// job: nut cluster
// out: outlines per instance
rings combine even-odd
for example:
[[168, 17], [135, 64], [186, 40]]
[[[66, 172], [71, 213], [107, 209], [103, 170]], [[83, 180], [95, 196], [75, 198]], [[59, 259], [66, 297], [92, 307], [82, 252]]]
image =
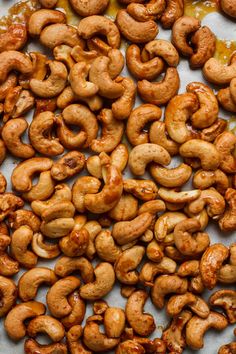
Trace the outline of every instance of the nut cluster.
[[[236, 136], [227, 129], [227, 122], [219, 117], [219, 104], [230, 112], [236, 112], [236, 54], [232, 56], [227, 67], [213, 58], [216, 40], [210, 29], [193, 17], [184, 16], [183, 0], [119, 0], [124, 8], [118, 11], [115, 22], [103, 15], [110, 0], [69, 0], [78, 15], [82, 16], [77, 28], [68, 24], [64, 13], [55, 9], [57, 4], [56, 0], [40, 0], [41, 8], [34, 12], [27, 23], [13, 24], [0, 38], [0, 111], [3, 122], [0, 133], [0, 163], [4, 162], [8, 153], [21, 160], [13, 169], [11, 176], [12, 193], [6, 192], [7, 180], [0, 172], [0, 317], [5, 317], [4, 326], [9, 337], [16, 342], [27, 336], [24, 353], [33, 354], [89, 354], [114, 350], [116, 354], [182, 354], [187, 347], [199, 351], [204, 345], [204, 335], [209, 328], [221, 330], [236, 322], [236, 291], [229, 286], [236, 287], [236, 243], [227, 246], [222, 243], [214, 244], [206, 230], [209, 221], [214, 221], [225, 235], [236, 230]], [[208, 85], [200, 82], [192, 82], [187, 85], [185, 93], [178, 94], [181, 79], [178, 72], [180, 56], [188, 57], [191, 68], [200, 68], [208, 82], [224, 87], [216, 95]], [[148, 339], [156, 329], [155, 315], [143, 312], [149, 296], [157, 310], [164, 309], [172, 319], [160, 338]], [[125, 309], [110, 306], [103, 298], [113, 290], [116, 280], [120, 285], [121, 295], [127, 299]], [[53, 60], [39, 52], [22, 52], [28, 37], [39, 42], [53, 53]], [[222, 10], [231, 17], [236, 17], [236, 3], [231, 0], [221, 0]], [[172, 31], [172, 42], [157, 38], [159, 23]], [[218, 354], [236, 354], [236, 341], [220, 347]], [[49, 286], [44, 304], [36, 300], [38, 289], [45, 284]], [[53, 343], [41, 346], [35, 339], [39, 333], [45, 333]], [[202, 297], [205, 290], [212, 290], [219, 284], [228, 288], [214, 291], [207, 302]], [[56, 259], [54, 268], [37, 266], [40, 260]], [[121, 36], [130, 41], [125, 57], [120, 50]], [[82, 327], [88, 302], [92, 303], [93, 315], [89, 316]], [[22, 268], [26, 269], [17, 284], [11, 279]], [[125, 63], [132, 77], [120, 76]], [[136, 92], [145, 103], [135, 107]], [[33, 120], [28, 124], [25, 115], [33, 109]], [[177, 155], [181, 161], [174, 167], [169, 167]], [[185, 188], [191, 177], [193, 189]], [[27, 131], [28, 143], [21, 140]], [[216, 312], [214, 307], [221, 307], [222, 313]], [[125, 178], [127, 170], [131, 173], [129, 178]], [[162, 81], [154, 81], [164, 74]], [[23, 208], [26, 202], [31, 208]]]

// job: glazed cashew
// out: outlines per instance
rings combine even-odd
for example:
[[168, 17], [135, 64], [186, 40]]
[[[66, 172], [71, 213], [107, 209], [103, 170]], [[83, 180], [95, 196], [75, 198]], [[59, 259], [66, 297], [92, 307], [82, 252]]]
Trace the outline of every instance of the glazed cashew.
[[67, 344], [71, 354], [79, 354], [77, 353], [86, 354], [92, 354], [92, 352], [86, 348], [86, 350], [80, 338], [82, 337], [83, 331], [81, 326], [80, 325], [76, 325], [69, 329], [69, 330], [66, 335], [67, 340]]
[[34, 232], [38, 232], [40, 228], [40, 224], [41, 222], [40, 220], [32, 211], [23, 209], [18, 209], [17, 211], [13, 212], [9, 215], [8, 221], [10, 226], [13, 230], [15, 230], [24, 225], [25, 225], [29, 226], [32, 230]]
[[163, 257], [161, 261], [157, 263], [155, 262], [146, 262], [143, 266], [140, 272], [139, 279], [144, 285], [149, 286], [153, 286], [155, 276], [158, 274], [171, 274], [175, 273], [177, 265], [176, 262], [171, 259], [167, 257]]
[[26, 120], [22, 118], [16, 118], [10, 120], [4, 124], [2, 131], [2, 138], [6, 146], [11, 153], [13, 155], [20, 158], [26, 159], [30, 158], [34, 156], [35, 152], [31, 145], [30, 144], [26, 144], [21, 141], [21, 137], [28, 127], [28, 124]]
[[212, 294], [209, 300], [210, 305], [214, 306], [221, 307], [225, 310], [229, 323], [233, 324], [236, 323], [236, 315], [234, 310], [236, 301], [236, 291], [234, 290], [230, 290], [226, 289], [224, 290], [219, 290]]
[[164, 105], [168, 103], [171, 98], [177, 94], [179, 89], [180, 83], [179, 75], [177, 69], [169, 67], [171, 68], [167, 68], [165, 76], [161, 81], [155, 82], [150, 82], [146, 80], [140, 81], [138, 83], [138, 92], [143, 100], [153, 104], [160, 105]]
[[26, 25], [22, 23], [22, 24], [18, 23], [12, 24], [7, 26], [7, 31], [0, 34], [0, 52], [2, 52], [8, 50], [19, 50], [23, 48], [27, 41], [27, 32]]
[[60, 248], [65, 255], [69, 257], [77, 257], [82, 255], [85, 253], [89, 243], [89, 235], [88, 231], [84, 228], [83, 227], [79, 230], [74, 229], [68, 236], [66, 236], [59, 240], [59, 244]]
[[73, 272], [78, 270], [79, 272], [80, 270], [82, 280], [86, 283], [90, 283], [93, 282], [94, 278], [94, 273], [92, 265], [86, 258], [82, 257], [78, 257], [72, 258], [64, 256], [57, 261], [57, 262], [54, 269], [55, 273], [56, 274], [61, 277], [65, 277], [69, 275]]
[[111, 109], [103, 109], [100, 113], [97, 117], [97, 118], [102, 124], [102, 126], [101, 137], [96, 139], [96, 137], [94, 137], [94, 138], [91, 142], [90, 148], [95, 152], [99, 153], [104, 152], [108, 153], [114, 150], [118, 145], [121, 141], [123, 135], [124, 129], [124, 124], [122, 121], [116, 120]]
[[124, 331], [126, 318], [124, 310], [121, 309], [116, 307], [110, 307], [112, 308], [107, 308], [104, 315], [104, 324], [106, 335], [110, 338], [120, 338], [121, 335], [123, 331]]
[[53, 49], [57, 46], [62, 45], [67, 45], [71, 47], [73, 47], [77, 45], [79, 45], [83, 48], [85, 46], [84, 42], [77, 34], [77, 29], [72, 26], [60, 23], [61, 24], [57, 23], [58, 24], [53, 24], [44, 28], [41, 33], [40, 36], [40, 42], [47, 47], [51, 49]]
[[[160, 1], [154, 0], [155, 1], [151, 1], [144, 5], [142, 4], [136, 4], [136, 0], [135, 3], [132, 3], [127, 6], [127, 10], [130, 15], [136, 19], [140, 21], [146, 21], [150, 19], [157, 19], [162, 12], [164, 11], [165, 7], [165, 3], [164, 1]], [[141, 2], [143, 1], [139, 1], [137, 2]]]
[[169, 188], [180, 187], [186, 183], [189, 179], [191, 177], [192, 171], [191, 167], [183, 163], [177, 167], [170, 169], [168, 169], [164, 167], [153, 164], [152, 164], [150, 168], [150, 172], [155, 181], [161, 185]]
[[[231, 112], [235, 113], [236, 111], [236, 104], [233, 100], [230, 90], [230, 87], [225, 88], [221, 89], [220, 89], [217, 94], [217, 97], [218, 101], [223, 108], [228, 111]], [[233, 81], [234, 79], [230, 80]]]
[[116, 350], [116, 354], [128, 354], [126, 353], [132, 354], [136, 353], [137, 354], [144, 354], [145, 352], [145, 351], [144, 347], [135, 341], [133, 340], [126, 340], [122, 342], [121, 342], [118, 346]]
[[169, 315], [171, 316], [175, 316], [179, 314], [183, 309], [186, 305], [188, 307], [201, 318], [207, 318], [210, 312], [210, 310], [206, 302], [201, 298], [192, 294], [193, 293], [187, 292], [185, 294], [181, 295], [175, 295], [170, 298], [167, 304], [166, 310]]
[[109, 3], [109, 0], [103, 0], [98, 2], [93, 0], [91, 0], [87, 3], [85, 3], [81, 0], [70, 0], [70, 2], [73, 8], [80, 16], [84, 16], [85, 17], [93, 15], [97, 15], [104, 12]]
[[186, 328], [186, 339], [187, 345], [196, 350], [200, 349], [204, 346], [203, 337], [205, 333], [208, 329], [213, 328], [218, 330], [222, 330], [226, 328], [228, 324], [228, 322], [224, 316], [216, 312], [211, 311], [207, 318], [203, 319], [198, 317], [199, 316], [193, 316], [188, 322]]
[[191, 138], [194, 137], [192, 132], [188, 130], [185, 123], [190, 117], [198, 108], [198, 101], [196, 95], [191, 93], [186, 93], [184, 94], [178, 95], [172, 98], [166, 108], [165, 115], [165, 123], [167, 131], [170, 137], [176, 142], [181, 144], [185, 142]]
[[33, 236], [32, 242], [31, 245], [33, 251], [37, 256], [42, 258], [45, 259], [52, 259], [58, 257], [61, 252], [59, 246], [56, 244], [54, 244], [46, 243], [42, 234], [40, 233], [35, 233]]
[[141, 262], [144, 256], [145, 252], [145, 248], [141, 246], [134, 246], [126, 250], [120, 255], [116, 261], [115, 266], [115, 273], [118, 280], [123, 284], [132, 285], [138, 283], [139, 278], [138, 273], [136, 269]]
[[64, 13], [56, 10], [42, 9], [39, 10], [34, 12], [30, 17], [28, 25], [28, 30], [31, 36], [39, 36], [43, 29], [45, 27], [50, 24], [57, 23], [65, 23], [66, 21], [66, 17]]
[[17, 288], [14, 282], [11, 280], [5, 277], [0, 275], [0, 298], [1, 302], [0, 309], [0, 318], [6, 315], [12, 308], [15, 304], [17, 296]]
[[193, 54], [193, 50], [190, 46], [187, 41], [187, 37], [192, 33], [197, 31], [200, 27], [200, 23], [196, 18], [188, 16], [181, 16], [174, 24], [172, 30], [172, 42], [174, 45], [182, 55], [187, 56], [192, 56]]
[[54, 156], [62, 154], [64, 150], [63, 146], [59, 143], [59, 139], [52, 137], [51, 131], [56, 121], [55, 115], [51, 112], [48, 111], [37, 114], [39, 115], [35, 116], [30, 125], [29, 131], [29, 135], [30, 141], [35, 149], [43, 155]]
[[236, 203], [236, 194], [235, 189], [229, 188], [228, 188], [225, 194], [225, 199], [227, 202], [229, 206], [226, 210], [222, 218], [220, 219], [219, 224], [220, 227], [222, 231], [234, 231], [236, 227], [235, 218], [235, 214], [236, 206], [235, 201]]
[[47, 8], [54, 8], [56, 5], [58, 0], [39, 0], [40, 4], [44, 7]]
[[11, 238], [4, 234], [8, 231], [4, 231], [0, 236], [0, 275], [6, 277], [10, 277], [14, 275], [19, 272], [19, 263], [11, 258], [10, 257], [7, 252], [7, 248], [10, 244], [11, 242]]
[[53, 161], [47, 158], [41, 157], [36, 157], [24, 161], [17, 165], [12, 172], [11, 181], [14, 189], [19, 192], [25, 192], [29, 191], [32, 187], [32, 180], [33, 176], [35, 173], [49, 170], [52, 167]]
[[218, 118], [214, 124], [208, 128], [203, 129], [200, 136], [201, 136], [201, 140], [202, 139], [209, 142], [213, 142], [218, 135], [225, 131], [226, 127], [227, 124], [225, 120]]
[[36, 297], [38, 289], [38, 288], [42, 283], [46, 283], [47, 284], [52, 285], [57, 281], [57, 277], [56, 276], [52, 270], [48, 268], [38, 267], [39, 268], [34, 268], [24, 273], [19, 280], [18, 285], [19, 296], [23, 301], [27, 301], [32, 300]]
[[180, 150], [179, 148], [180, 155], [186, 158], [198, 158], [200, 159], [202, 168], [206, 170], [216, 170], [220, 164], [220, 154], [214, 145], [206, 141], [204, 141], [200, 139], [191, 139], [181, 145]]
[[0, 221], [2, 221], [12, 212], [19, 208], [23, 207], [24, 203], [22, 199], [19, 197], [18, 197], [11, 193], [3, 193], [5, 194], [0, 194]]
[[74, 326], [77, 325], [81, 324], [84, 318], [86, 310], [86, 305], [84, 301], [80, 298], [79, 293], [78, 291], [74, 291], [73, 293], [69, 295], [68, 300], [68, 301], [72, 308], [72, 310], [70, 314], [62, 319], [61, 320], [61, 321], [63, 325], [66, 329], [69, 329]]
[[127, 10], [123, 9], [122, 9], [117, 12], [116, 18], [116, 22], [119, 29], [122, 35], [127, 39], [133, 43], [145, 43], [150, 41], [154, 39], [158, 33], [158, 27], [156, 23], [152, 20], [151, 19], [147, 21], [143, 22], [138, 21], [133, 18], [128, 12]]
[[72, 188], [72, 200], [75, 207], [77, 211], [82, 212], [86, 211], [84, 201], [86, 193], [87, 194], [98, 193], [101, 183], [97, 178], [89, 176], [84, 176], [77, 179]]
[[221, 0], [220, 3], [221, 8], [225, 14], [231, 17], [236, 18], [236, 11], [234, 2], [233, 2], [230, 0]]
[[128, 118], [129, 117], [135, 102], [136, 92], [136, 86], [132, 79], [131, 78], [121, 77], [117, 77], [115, 81], [119, 83], [123, 86], [124, 90], [122, 96], [115, 101], [112, 105], [112, 112], [115, 119], [119, 120], [123, 120]]
[[138, 210], [138, 202], [136, 198], [130, 194], [126, 193], [121, 195], [121, 197], [115, 207], [109, 211], [109, 216], [113, 219], [117, 221], [128, 221], [133, 219], [137, 216]]
[[224, 195], [226, 191], [229, 186], [229, 181], [227, 175], [219, 169], [218, 169], [214, 171], [211, 171], [199, 170], [194, 174], [193, 179], [193, 186], [202, 190], [210, 187], [214, 185], [216, 189], [220, 194]]
[[111, 291], [114, 285], [115, 281], [115, 273], [113, 268], [112, 265], [106, 262], [101, 262], [95, 267], [94, 272], [96, 278], [94, 282], [88, 283], [80, 287], [80, 295], [83, 299], [92, 300], [97, 300], [103, 297]]
[[149, 132], [149, 138], [151, 143], [157, 144], [163, 147], [168, 151], [171, 156], [174, 155], [178, 154], [179, 146], [176, 142], [170, 139], [168, 139], [167, 135], [166, 126], [164, 122], [156, 121], [151, 126]]
[[148, 212], [155, 215], [156, 214], [158, 213], [166, 210], [166, 207], [164, 202], [160, 200], [151, 200], [146, 202], [141, 205], [138, 211], [138, 215], [142, 214], [143, 213]]
[[38, 316], [31, 320], [27, 327], [27, 332], [30, 337], [36, 337], [38, 333], [43, 333], [48, 335], [53, 342], [57, 342], [63, 339], [65, 332], [63, 325], [56, 319], [50, 316], [46, 315], [40, 315], [42, 316]]
[[201, 192], [200, 190], [196, 190], [184, 191], [177, 192], [173, 189], [168, 189], [163, 187], [159, 189], [158, 193], [161, 198], [165, 201], [169, 202], [170, 203], [181, 203], [190, 202], [197, 199], [201, 194]]
[[166, 7], [161, 17], [161, 21], [163, 28], [171, 28], [175, 21], [182, 16], [183, 16], [184, 12], [184, 4], [182, 0], [167, 0], [166, 3], [167, 6]]
[[61, 318], [64, 317], [69, 314], [72, 310], [72, 308], [68, 302], [67, 296], [80, 286], [80, 282], [81, 283], [79, 279], [73, 276], [69, 276], [59, 280], [55, 283], [52, 286], [47, 293], [46, 302], [47, 300], [47, 305], [52, 315], [57, 318]]
[[4, 101], [9, 91], [17, 85], [17, 76], [13, 73], [12, 73], [8, 75], [5, 81], [1, 84], [0, 85], [0, 102]]
[[210, 29], [210, 28], [206, 26], [202, 26], [192, 35], [191, 39], [191, 43], [194, 47], [195, 48], [194, 53], [191, 57], [190, 60], [190, 64], [191, 68], [197, 68], [202, 67], [207, 60], [214, 56], [214, 55], [216, 48], [216, 38], [214, 34]]
[[149, 143], [145, 143], [147, 144], [142, 144], [135, 147], [131, 150], [129, 158], [129, 166], [133, 174], [141, 176], [145, 173], [146, 165], [152, 161], [162, 165], [167, 165], [171, 162], [171, 158], [167, 150], [166, 150], [162, 147], [158, 145]]
[[[66, 345], [62, 343], [55, 343], [47, 345], [41, 345], [38, 343], [33, 339], [27, 339], [25, 342], [24, 346], [25, 352], [29, 354], [33, 354], [36, 352], [39, 354], [50, 354], [54, 352], [58, 353], [59, 354], [66, 354], [68, 353]], [[42, 3], [43, 0], [41, 0]]]
[[128, 299], [127, 302], [125, 310], [127, 318], [128, 321], [130, 325], [138, 335], [143, 336], [149, 336], [155, 329], [155, 324], [153, 316], [151, 314], [143, 313], [143, 309], [145, 305], [145, 303], [148, 297], [148, 294], [144, 291], [140, 290], [132, 293]]
[[89, 65], [84, 62], [79, 62], [72, 66], [68, 78], [71, 85], [72, 89], [77, 96], [80, 97], [89, 97], [93, 96], [98, 92], [99, 88], [96, 84], [93, 83], [86, 80], [87, 77], [89, 73], [90, 67], [90, 65]]
[[180, 222], [187, 219], [186, 215], [184, 213], [178, 212], [167, 212], [163, 214], [157, 219], [157, 220], [154, 227], [154, 231], [155, 237], [159, 242], [164, 240], [167, 235], [172, 231], [173, 231], [175, 226]]
[[[107, 262], [114, 263], [115, 263], [118, 258], [121, 254], [122, 252], [119, 246], [116, 245], [110, 231], [108, 230], [102, 230], [97, 236], [95, 240], [95, 246], [97, 254], [98, 254], [99, 258]], [[107, 252], [107, 249], [109, 249], [109, 252]]]
[[216, 137], [214, 144], [217, 150], [220, 154], [220, 160], [221, 158], [220, 164], [220, 168], [226, 173], [235, 173], [236, 171], [236, 158], [233, 154], [234, 151], [236, 146], [236, 136], [232, 133], [228, 131], [229, 132], [224, 132]]
[[217, 85], [223, 85], [230, 84], [230, 82], [236, 75], [236, 66], [235, 55], [233, 54], [230, 60], [230, 63], [226, 66], [218, 61], [218, 60], [214, 58], [210, 58], [204, 65], [203, 69], [203, 73], [206, 79], [210, 82]]
[[137, 145], [144, 144], [149, 142], [148, 133], [143, 131], [143, 129], [145, 125], [151, 122], [159, 120], [161, 118], [162, 112], [160, 108], [155, 106], [156, 105], [148, 104], [143, 104], [133, 110], [130, 115], [127, 122], [126, 131], [127, 136], [131, 144], [135, 146]]
[[34, 301], [30, 301], [32, 302], [26, 302], [19, 304], [16, 305], [7, 315], [5, 319], [4, 326], [7, 333], [9, 337], [15, 341], [17, 341], [23, 338], [26, 334], [26, 328], [24, 322], [26, 319], [42, 315], [45, 313], [45, 307], [42, 303]]
[[111, 164], [112, 164], [118, 168], [121, 172], [125, 169], [126, 165], [127, 165], [128, 159], [129, 154], [128, 149], [126, 144], [119, 144], [112, 152], [110, 156], [110, 158]]
[[223, 265], [220, 269], [217, 275], [217, 280], [222, 283], [228, 284], [232, 284], [235, 282], [236, 276], [236, 262], [235, 258], [236, 254], [236, 245], [234, 242], [230, 247], [230, 252], [229, 263]]
[[7, 78], [9, 73], [13, 70], [19, 71], [20, 72], [25, 75], [29, 75], [33, 72], [33, 67], [30, 58], [26, 55], [22, 53], [17, 51], [9, 50], [10, 51], [5, 51], [1, 53], [0, 54], [0, 78], [1, 76], [0, 83], [1, 83], [5, 82]]

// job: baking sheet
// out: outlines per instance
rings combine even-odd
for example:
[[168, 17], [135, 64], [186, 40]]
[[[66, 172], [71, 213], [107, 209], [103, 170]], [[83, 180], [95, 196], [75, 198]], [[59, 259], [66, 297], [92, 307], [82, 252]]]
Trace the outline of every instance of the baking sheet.
[[[200, 1], [195, 1], [191, 7], [200, 19], [209, 12], [202, 20], [202, 25], [208, 25], [216, 35], [222, 48], [223, 43], [224, 53], [219, 55], [222, 61], [227, 61], [227, 57], [233, 49], [235, 44], [229, 41], [236, 40], [236, 23], [225, 17], [220, 13], [213, 12], [215, 4], [205, 0], [203, 7]], [[205, 345], [203, 349], [198, 351], [189, 350], [185, 350], [184, 353], [215, 354], [220, 346], [233, 340], [233, 326], [229, 326], [223, 332], [208, 331], [204, 340]], [[205, 81], [200, 70], [190, 70], [188, 61], [182, 58], [178, 68], [181, 80], [181, 85], [179, 93], [185, 92], [185, 88], [188, 83], [194, 81]], [[7, 338], [3, 325], [3, 320], [0, 320], [0, 354], [11, 354], [15, 353], [19, 354], [24, 353], [23, 345], [25, 340], [15, 343]], [[160, 311], [155, 308], [149, 299], [146, 304], [145, 311], [153, 314], [157, 326], [156, 331], [152, 334], [151, 338], [160, 337], [163, 329], [167, 326], [169, 320], [165, 314], [165, 310]], [[222, 242], [227, 245], [236, 241], [236, 233], [228, 234], [221, 234], [216, 224], [210, 223], [207, 229], [213, 243], [218, 242]], [[125, 307], [126, 301], [120, 294], [120, 288], [117, 284], [111, 293], [105, 299], [110, 306], [116, 306]], [[1, 170], [8, 180], [8, 189], [10, 192], [10, 179], [11, 173], [18, 159], [8, 157], [1, 167]], [[7, 13], [7, 9], [17, 1], [12, 1], [0, 0], [0, 14], [3, 15]], [[45, 298], [48, 287], [40, 287], [36, 300], [45, 303]], [[170, 39], [171, 31], [163, 29], [159, 27], [160, 31], [157, 37], [163, 39]], [[46, 266], [52, 268], [54, 267], [55, 260], [53, 261], [39, 261], [37, 266]], [[46, 50], [37, 44], [32, 43], [28, 46], [28, 50]], [[232, 114], [221, 111], [220, 116], [229, 119], [232, 118]], [[115, 12], [113, 4], [110, 5], [108, 16], [112, 17]], [[47, 343], [46, 339], [42, 336], [37, 338], [41, 344]], [[17, 282], [24, 271], [20, 271], [13, 279]], [[90, 306], [87, 306], [87, 310], [85, 318], [92, 314]], [[76, 24], [77, 20], [70, 16], [69, 20], [72, 24]], [[236, 122], [232, 119], [230, 121], [230, 128], [233, 129]], [[172, 166], [178, 165], [179, 161], [175, 158], [172, 163]], [[208, 299], [210, 292], [204, 292], [204, 298]], [[125, 171], [124, 178], [130, 177], [129, 171]], [[123, 76], [130, 76], [125, 68], [123, 72]], [[123, 54], [125, 51], [126, 45], [123, 42], [122, 47]], [[65, 4], [66, 0], [59, 0], [59, 4]], [[141, 103], [137, 98], [136, 107]], [[29, 113], [27, 120], [29, 123], [31, 118]], [[190, 183], [189, 188], [192, 188]], [[215, 287], [214, 291], [218, 290]]]

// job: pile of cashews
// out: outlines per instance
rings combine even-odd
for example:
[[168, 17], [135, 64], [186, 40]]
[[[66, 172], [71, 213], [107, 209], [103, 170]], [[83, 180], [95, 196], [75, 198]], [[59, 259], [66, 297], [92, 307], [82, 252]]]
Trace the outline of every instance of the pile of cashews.
[[[8, 153], [21, 160], [13, 169], [11, 177], [12, 193], [6, 192], [7, 180], [0, 172], [0, 317], [4, 317], [4, 326], [8, 336], [15, 342], [27, 337], [24, 348], [26, 354], [89, 354], [113, 350], [117, 354], [182, 354], [187, 347], [197, 351], [204, 347], [204, 335], [209, 328], [220, 330], [236, 323], [236, 243], [226, 246], [222, 243], [212, 243], [210, 236], [205, 230], [210, 219], [216, 223], [227, 239], [227, 233], [236, 231], [236, 135], [226, 130], [228, 122], [218, 117], [220, 105], [230, 112], [236, 112], [236, 54], [232, 55], [227, 67], [214, 59], [216, 40], [211, 30], [193, 17], [184, 16], [183, 0], [118, 0], [124, 6], [117, 14], [115, 21], [103, 16], [110, 0], [69, 0], [77, 15], [82, 17], [77, 27], [68, 25], [65, 14], [56, 10], [57, 0], [40, 0], [41, 7], [31, 15], [27, 24], [13, 24], [6, 33], [0, 34], [0, 111], [3, 122], [0, 133], [0, 164], [4, 162]], [[222, 87], [216, 96], [210, 87], [200, 82], [188, 83], [185, 93], [179, 94], [180, 78], [177, 69], [181, 56], [189, 57], [190, 68], [201, 68], [207, 81]], [[160, 338], [148, 339], [156, 329], [155, 314], [144, 313], [145, 304], [149, 296], [157, 310], [164, 309], [171, 319]], [[121, 295], [127, 299], [125, 309], [109, 306], [103, 298], [112, 291], [116, 281], [120, 283]], [[28, 37], [39, 42], [53, 52], [53, 60], [39, 52], [22, 52]], [[236, 19], [236, 4], [234, 0], [221, 0], [221, 8], [229, 16]], [[159, 21], [164, 28], [172, 29], [172, 42], [157, 38]], [[221, 347], [218, 354], [236, 354], [236, 340]], [[45, 284], [49, 286], [44, 304], [35, 300], [39, 287]], [[207, 302], [201, 297], [205, 290], [212, 290], [219, 284], [228, 288], [214, 291]], [[41, 346], [36, 340], [37, 334], [46, 334], [53, 343]], [[125, 59], [120, 49], [121, 36], [130, 41]], [[37, 266], [39, 261], [56, 259], [54, 268]], [[93, 313], [84, 323], [86, 304], [92, 303]], [[176, 168], [168, 167], [176, 155], [183, 160]], [[126, 62], [131, 77], [119, 76]], [[17, 283], [12, 279], [22, 267], [25, 271]], [[24, 116], [33, 109], [33, 119], [29, 125]], [[136, 91], [144, 103], [135, 108]], [[186, 190], [185, 185], [192, 178], [193, 190]], [[28, 130], [29, 143], [23, 142], [22, 136]], [[131, 172], [131, 178], [125, 178], [126, 168]], [[155, 81], [162, 73], [166, 73], [162, 81]], [[162, 121], [163, 110], [158, 106], [166, 106]], [[221, 313], [215, 311], [215, 307], [221, 307]], [[32, 208], [23, 208], [26, 202]]]

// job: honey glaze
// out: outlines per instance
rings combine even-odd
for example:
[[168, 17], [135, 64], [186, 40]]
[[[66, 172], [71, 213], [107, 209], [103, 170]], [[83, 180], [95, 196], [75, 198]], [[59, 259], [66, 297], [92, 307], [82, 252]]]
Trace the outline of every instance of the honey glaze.
[[184, 0], [184, 14], [188, 16], [193, 16], [200, 20], [201, 20], [210, 13], [219, 11], [219, 0], [203, 0], [205, 1], [199, 0], [194, 1], [192, 0]]
[[67, 24], [76, 26], [79, 23], [80, 19], [79, 15], [74, 11], [69, 2], [69, 0], [58, 0], [57, 7], [58, 10], [63, 9], [66, 15], [67, 20]]
[[115, 18], [118, 11], [119, 10], [125, 7], [126, 6], [122, 6], [122, 4], [120, 4], [118, 0], [110, 0], [110, 1], [105, 14], [109, 17], [113, 19]]
[[227, 130], [232, 132], [232, 133], [236, 134], [236, 116], [232, 116], [228, 121], [227, 126]]
[[224, 64], [228, 64], [230, 58], [234, 51], [235, 53], [236, 49], [236, 41], [224, 40], [217, 39], [216, 44], [216, 51], [214, 57], [218, 60]]
[[37, 0], [28, 0], [24, 1], [20, 1], [15, 4], [11, 7], [9, 8], [8, 13], [6, 16], [2, 16], [0, 19], [0, 34], [6, 32], [6, 31], [10, 25], [15, 24], [27, 24], [28, 20], [33, 12], [38, 8], [39, 8], [39, 5]]

